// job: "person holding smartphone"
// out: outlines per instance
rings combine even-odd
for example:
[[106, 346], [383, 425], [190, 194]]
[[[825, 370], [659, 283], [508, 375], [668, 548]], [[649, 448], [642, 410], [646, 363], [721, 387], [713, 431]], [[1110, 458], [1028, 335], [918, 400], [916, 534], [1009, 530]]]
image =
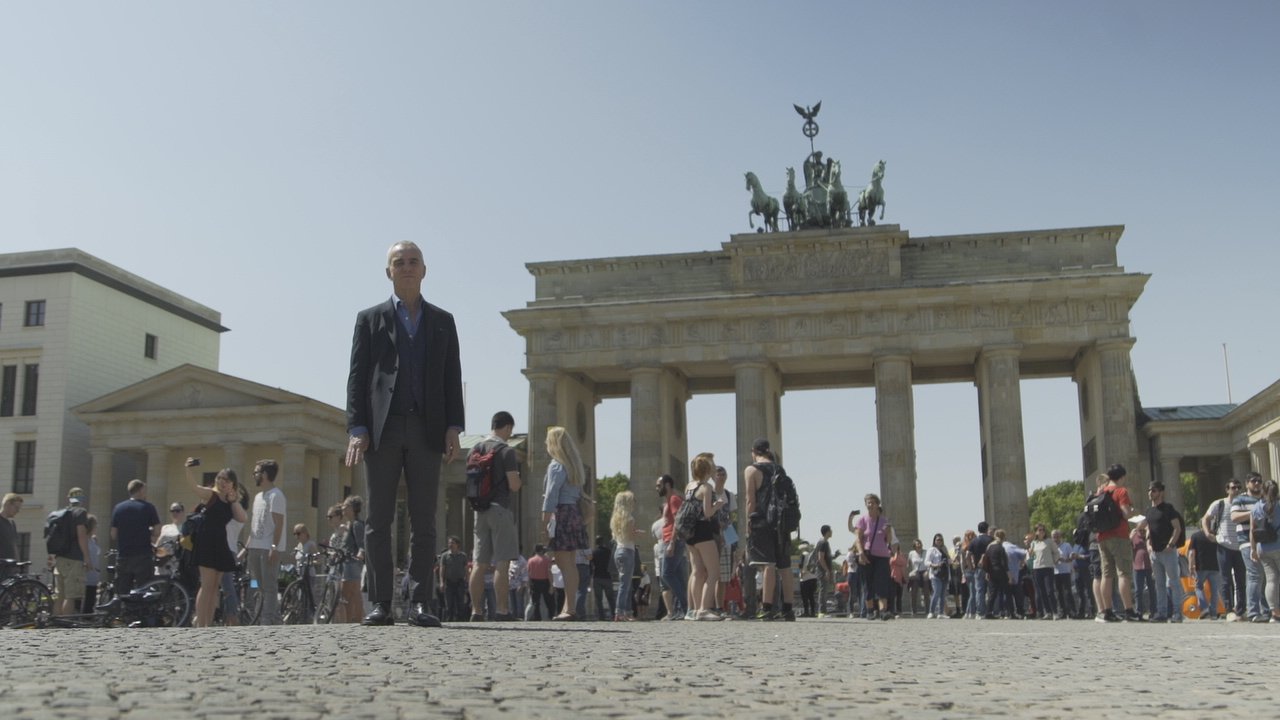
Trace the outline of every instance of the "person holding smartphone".
[[238, 482], [234, 470], [225, 467], [216, 474], [213, 488], [202, 486], [196, 481], [194, 468], [200, 465], [198, 458], [188, 458], [185, 465], [187, 477], [204, 506], [204, 518], [194, 542], [194, 558], [200, 574], [200, 586], [196, 600], [195, 627], [208, 627], [212, 622], [222, 575], [235, 570], [236, 560], [227, 542], [227, 525], [233, 519], [243, 524], [247, 518], [237, 486]]

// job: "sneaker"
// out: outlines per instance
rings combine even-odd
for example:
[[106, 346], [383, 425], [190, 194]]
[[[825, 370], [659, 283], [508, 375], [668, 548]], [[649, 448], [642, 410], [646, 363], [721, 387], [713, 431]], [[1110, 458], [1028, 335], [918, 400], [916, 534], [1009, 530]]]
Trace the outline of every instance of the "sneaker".
[[929, 613], [924, 617], [927, 619], [934, 619], [935, 615], [933, 613]]
[[1266, 623], [1271, 622], [1269, 618], [1263, 615], [1257, 615], [1250, 618], [1249, 622], [1254, 623]]
[[1133, 622], [1140, 622], [1144, 621], [1142, 615], [1132, 609], [1129, 609], [1124, 611], [1122, 618], [1123, 620]]
[[[1094, 621], [1100, 623], [1107, 622], [1106, 614], [1100, 613], [1094, 617]], [[1111, 613], [1108, 610], [1107, 613]]]
[[1151, 618], [1148, 622], [1157, 623], [1165, 623], [1169, 622], [1168, 618], [1159, 615]]
[[824, 619], [829, 617], [830, 616], [826, 613], [818, 613], [815, 617], [818, 619]]
[[880, 619], [883, 621], [888, 621], [893, 619], [896, 617], [891, 613], [886, 612], [881, 614]]
[[697, 614], [694, 610], [690, 609], [686, 613], [684, 617], [685, 620], [695, 620]]
[[781, 612], [780, 620], [784, 621], [791, 622], [796, 622], [796, 616], [793, 610], [785, 610]]
[[723, 619], [720, 615], [710, 610], [703, 610], [695, 614], [693, 619], [699, 621], [722, 621]]
[[781, 612], [776, 609], [766, 611], [762, 610], [756, 615], [756, 619], [760, 621], [776, 621], [781, 619]]
[[1104, 622], [1121, 622], [1124, 618], [1117, 614], [1112, 610], [1109, 609], [1105, 611], [1103, 618], [1104, 618]]

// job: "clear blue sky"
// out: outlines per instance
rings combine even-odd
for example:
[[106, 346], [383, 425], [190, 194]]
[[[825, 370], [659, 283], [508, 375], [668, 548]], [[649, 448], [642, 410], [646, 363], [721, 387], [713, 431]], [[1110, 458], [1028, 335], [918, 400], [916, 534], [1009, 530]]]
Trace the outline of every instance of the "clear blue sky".
[[[353, 314], [388, 294], [382, 255], [392, 240], [414, 239], [427, 249], [427, 298], [453, 311], [459, 320], [472, 433], [499, 407], [527, 419], [522, 343], [498, 314], [533, 297], [524, 262], [597, 256], [711, 250], [747, 225], [742, 173], [753, 169], [775, 193], [809, 150], [790, 104], [823, 102], [819, 148], [842, 161], [850, 185], [862, 184], [875, 160], [886, 159], [887, 219], [917, 236], [1121, 223], [1128, 227], [1118, 251], [1127, 270], [1154, 274], [1132, 317], [1139, 391], [1146, 406], [1226, 401], [1222, 343], [1229, 344], [1234, 399], [1239, 402], [1277, 379], [1274, 309], [1280, 109], [1280, 5], [1272, 2], [882, 3], [831, 2], [101, 3], [0, 4], [0, 248], [7, 251], [76, 246], [222, 311], [225, 323], [221, 370], [341, 405]], [[789, 392], [782, 403], [787, 460], [809, 502], [804, 533], [841, 519], [878, 482], [872, 391]], [[916, 387], [921, 531], [952, 534], [976, 523], [981, 513], [976, 391], [970, 384]], [[1029, 479], [1032, 488], [1081, 475], [1074, 384], [1063, 379], [1022, 384]], [[689, 404], [690, 449], [733, 457], [733, 398], [699, 395]], [[628, 404], [612, 400], [599, 406], [599, 472], [628, 471]]]

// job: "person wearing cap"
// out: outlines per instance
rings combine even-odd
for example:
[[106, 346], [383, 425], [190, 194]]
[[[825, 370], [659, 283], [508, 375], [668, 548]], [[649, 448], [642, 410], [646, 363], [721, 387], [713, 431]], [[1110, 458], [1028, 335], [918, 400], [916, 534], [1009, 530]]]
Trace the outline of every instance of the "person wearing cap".
[[115, 506], [111, 516], [110, 536], [117, 549], [116, 576], [116, 593], [123, 595], [147, 582], [154, 576], [154, 545], [160, 535], [162, 528], [156, 508], [146, 499], [147, 489], [146, 483], [139, 479], [133, 479], [127, 484], [128, 498]]
[[54, 570], [54, 593], [57, 599], [54, 606], [54, 612], [58, 615], [69, 615], [77, 612], [85, 594], [85, 574], [89, 568], [88, 511], [81, 505], [84, 492], [80, 487], [73, 487], [68, 493], [68, 505], [65, 509], [73, 517], [69, 526], [74, 528], [74, 540], [68, 543], [68, 548], [64, 554], [52, 554], [49, 560]]

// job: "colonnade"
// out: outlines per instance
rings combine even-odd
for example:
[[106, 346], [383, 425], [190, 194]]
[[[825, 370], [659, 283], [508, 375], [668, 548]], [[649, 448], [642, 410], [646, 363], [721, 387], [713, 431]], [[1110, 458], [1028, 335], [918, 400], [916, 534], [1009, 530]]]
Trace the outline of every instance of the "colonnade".
[[[978, 438], [982, 447], [982, 488], [986, 520], [1016, 536], [1027, 531], [1029, 511], [1020, 386], [1024, 360], [1022, 346], [1012, 344], [981, 348], [976, 354], [970, 378], [976, 384], [980, 423]], [[660, 503], [651, 482], [669, 472], [681, 487], [687, 482], [689, 452], [684, 407], [691, 396], [689, 375], [677, 364], [644, 364], [627, 368], [631, 418], [630, 487], [637, 495], [637, 517], [643, 520], [657, 517]], [[1072, 376], [1079, 386], [1085, 474], [1103, 470], [1111, 463], [1123, 463], [1137, 478], [1139, 463], [1132, 374], [1128, 360], [1132, 338], [1102, 340], [1080, 349]], [[913, 388], [915, 369], [929, 357], [906, 350], [884, 350], [871, 357], [875, 392], [880, 494], [901, 539], [918, 537], [916, 449]], [[731, 361], [731, 384], [735, 399], [736, 462], [731, 473], [742, 491], [741, 469], [751, 462], [751, 445], [756, 438], [766, 437], [785, 464], [780, 400], [789, 380], [772, 359], [756, 357]], [[600, 400], [594, 388], [572, 372], [540, 369], [526, 371], [530, 384], [530, 441], [528, 476], [536, 483], [549, 463], [540, 435], [551, 424], [578, 430], [576, 438], [584, 447], [584, 462], [594, 465], [594, 415], [585, 422], [573, 414]], [[523, 494], [525, 518], [535, 515], [540, 497], [534, 492]], [[521, 537], [527, 548], [537, 541], [538, 524], [525, 522]], [[699, 377], [699, 387], [726, 387], [728, 382]]]

